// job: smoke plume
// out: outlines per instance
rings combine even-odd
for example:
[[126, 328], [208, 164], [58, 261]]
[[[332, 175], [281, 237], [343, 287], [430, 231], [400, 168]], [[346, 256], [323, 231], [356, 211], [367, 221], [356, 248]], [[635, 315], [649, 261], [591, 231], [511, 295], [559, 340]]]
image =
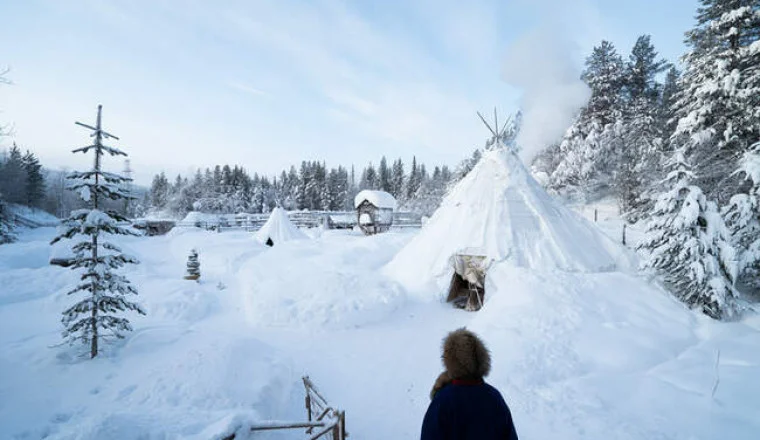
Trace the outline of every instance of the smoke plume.
[[587, 102], [590, 92], [587, 86], [580, 78], [580, 72], [573, 58], [573, 47], [551, 31], [543, 29], [537, 29], [521, 36], [508, 48], [502, 71], [502, 78], [508, 83], [522, 91], [520, 104], [523, 114], [522, 129], [517, 140], [522, 149], [522, 158], [527, 164], [542, 150], [554, 142], [558, 141], [572, 122], [579, 109]]

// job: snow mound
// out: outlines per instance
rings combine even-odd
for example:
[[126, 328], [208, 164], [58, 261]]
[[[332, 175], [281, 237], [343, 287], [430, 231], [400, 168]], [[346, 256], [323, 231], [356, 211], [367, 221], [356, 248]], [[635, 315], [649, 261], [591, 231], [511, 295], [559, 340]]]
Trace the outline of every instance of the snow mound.
[[207, 223], [211, 223], [215, 224], [219, 222], [220, 218], [219, 214], [214, 214], [204, 213], [197, 211], [189, 211], [186, 215], [180, 222], [184, 224]]
[[[396, 283], [383, 276], [377, 269], [387, 262], [399, 246], [388, 246], [387, 241], [349, 235], [345, 241], [335, 243], [333, 234], [326, 233], [316, 240], [294, 242], [275, 247], [254, 257], [242, 266], [239, 272], [239, 283], [245, 290], [243, 294], [247, 317], [253, 325], [260, 326], [325, 328], [348, 328], [381, 321], [405, 302], [405, 294]], [[399, 234], [399, 240], [407, 241], [405, 234]]]
[[[521, 438], [608, 438], [610, 432], [616, 432], [615, 438], [717, 438], [748, 439], [760, 410], [756, 404], [747, 404], [760, 385], [741, 383], [746, 367], [757, 368], [759, 355], [745, 351], [747, 346], [760, 343], [760, 334], [742, 323], [724, 325], [693, 313], [669, 295], [638, 277], [620, 272], [586, 273], [557, 271], [541, 274], [526, 268], [500, 263], [491, 268], [487, 290], [497, 291], [478, 313], [472, 314], [467, 326], [485, 339], [495, 361], [488, 381], [504, 392], [513, 411]], [[716, 394], [711, 398], [717, 375], [720, 381]], [[720, 371], [716, 373], [716, 357], [720, 350]], [[711, 334], [715, 329], [722, 329], [723, 334]]]
[[395, 210], [397, 206], [397, 201], [392, 195], [384, 191], [368, 190], [362, 190], [355, 196], [354, 203], [355, 208], [358, 208], [364, 201], [368, 201], [377, 208], [383, 208]]
[[614, 270], [625, 263], [625, 251], [580, 216], [553, 200], [533, 178], [516, 155], [511, 152], [496, 150], [487, 152], [470, 173], [456, 185], [418, 235], [385, 267], [388, 274], [413, 289], [418, 289], [450, 272], [450, 259], [454, 254], [463, 253], [485, 256], [488, 262], [509, 261], [512, 265], [540, 271], [559, 270], [579, 272], [594, 272]]
[[9, 211], [18, 225], [29, 227], [42, 227], [55, 226], [60, 223], [60, 219], [49, 213], [40, 209], [16, 204], [10, 204], [8, 207]]
[[270, 239], [275, 243], [279, 243], [294, 240], [306, 239], [309, 237], [291, 223], [286, 213], [282, 208], [276, 207], [271, 213], [267, 221], [255, 235], [260, 242], [265, 243]]

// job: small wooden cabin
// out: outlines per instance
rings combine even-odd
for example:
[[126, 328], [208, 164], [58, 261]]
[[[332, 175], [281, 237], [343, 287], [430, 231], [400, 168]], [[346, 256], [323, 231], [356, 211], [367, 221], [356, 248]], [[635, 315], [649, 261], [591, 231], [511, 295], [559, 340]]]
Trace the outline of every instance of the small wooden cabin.
[[356, 196], [354, 202], [357, 215], [357, 222], [362, 231], [367, 235], [371, 235], [387, 231], [393, 225], [393, 213], [396, 208], [396, 199], [390, 194], [384, 191], [362, 190]]

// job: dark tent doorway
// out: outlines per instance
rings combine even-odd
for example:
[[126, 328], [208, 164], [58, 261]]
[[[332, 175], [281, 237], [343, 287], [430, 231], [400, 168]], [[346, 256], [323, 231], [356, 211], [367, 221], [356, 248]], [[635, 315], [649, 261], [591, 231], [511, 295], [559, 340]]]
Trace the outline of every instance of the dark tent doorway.
[[456, 307], [470, 311], [476, 311], [481, 309], [484, 303], [485, 289], [485, 278], [486, 274], [485, 257], [480, 255], [455, 254], [451, 259], [453, 271], [447, 298], [447, 302], [451, 303]]

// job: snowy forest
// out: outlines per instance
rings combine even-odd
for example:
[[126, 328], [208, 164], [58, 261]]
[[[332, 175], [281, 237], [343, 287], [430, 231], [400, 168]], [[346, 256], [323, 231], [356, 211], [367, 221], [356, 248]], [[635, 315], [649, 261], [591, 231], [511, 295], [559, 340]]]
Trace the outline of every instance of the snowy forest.
[[429, 215], [436, 209], [449, 186], [463, 176], [477, 162], [480, 152], [475, 150], [473, 157], [463, 161], [453, 173], [447, 165], [435, 166], [430, 173], [424, 164], [418, 164], [415, 156], [407, 173], [403, 160], [399, 158], [389, 165], [384, 156], [376, 168], [371, 162], [357, 174], [354, 168], [339, 167], [330, 169], [321, 161], [303, 161], [298, 169], [294, 166], [271, 179], [256, 173], [251, 177], [242, 166], [217, 165], [212, 169], [199, 170], [190, 178], [178, 175], [170, 182], [164, 172], [155, 176], [144, 202], [147, 209], [180, 218], [192, 210], [211, 213], [269, 213], [276, 205], [291, 210], [344, 211], [353, 210], [353, 199], [357, 192], [365, 189], [382, 190], [391, 194], [401, 203], [401, 209]]

